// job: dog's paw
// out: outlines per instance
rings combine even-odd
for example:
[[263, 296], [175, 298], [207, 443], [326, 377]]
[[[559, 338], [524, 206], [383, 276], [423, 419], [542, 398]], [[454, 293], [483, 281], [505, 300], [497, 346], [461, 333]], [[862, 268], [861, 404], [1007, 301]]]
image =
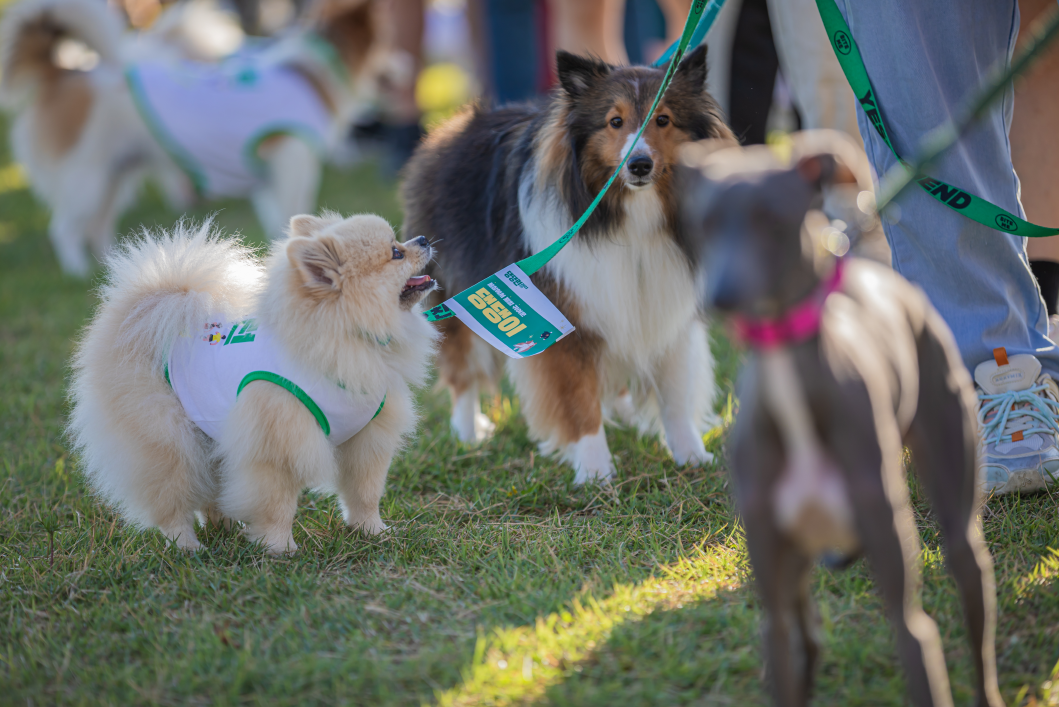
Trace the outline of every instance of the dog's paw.
[[192, 526], [189, 524], [183, 526], [171, 528], [162, 528], [161, 530], [164, 536], [175, 546], [179, 549], [184, 551], [193, 552], [202, 548], [202, 545], [197, 538]]
[[245, 532], [248, 539], [261, 542], [269, 555], [277, 556], [284, 554], [292, 554], [297, 551], [298, 547], [293, 538], [292, 532], [289, 527], [285, 528], [261, 529], [256, 530], [250, 526]]
[[701, 435], [692, 429], [688, 429], [672, 434], [667, 433], [667, 445], [670, 449], [673, 459], [678, 466], [692, 465], [700, 465], [710, 463], [715, 459], [714, 455], [706, 450]]
[[236, 525], [236, 521], [220, 512], [216, 506], [211, 505], [206, 509], [205, 516], [207, 521], [214, 526], [220, 527], [226, 530], [230, 530]]
[[715, 455], [707, 451], [700, 441], [699, 448], [688, 452], [682, 452], [673, 451], [673, 459], [678, 466], [683, 466], [687, 465], [694, 466], [709, 464], [715, 460]]
[[616, 419], [627, 426], [634, 426], [637, 412], [635, 402], [632, 395], [628, 390], [625, 390], [615, 398], [611, 406], [611, 412]]
[[374, 536], [382, 533], [389, 528], [382, 520], [380, 516], [376, 513], [373, 517], [357, 520], [346, 519], [347, 525], [353, 529], [358, 530], [366, 535]]
[[479, 412], [468, 418], [454, 416], [452, 422], [454, 432], [459, 440], [467, 444], [475, 445], [483, 443], [491, 437], [495, 431], [496, 425], [484, 414]]
[[616, 471], [613, 463], [608, 460], [607, 464], [600, 467], [590, 468], [592, 467], [582, 466], [577, 468], [574, 481], [575, 485], [580, 486], [591, 483], [605, 484], [610, 482], [614, 476]]
[[592, 482], [607, 483], [615, 474], [615, 469], [602, 426], [598, 433], [587, 435], [568, 447], [564, 456], [575, 469], [575, 484], [580, 485]]

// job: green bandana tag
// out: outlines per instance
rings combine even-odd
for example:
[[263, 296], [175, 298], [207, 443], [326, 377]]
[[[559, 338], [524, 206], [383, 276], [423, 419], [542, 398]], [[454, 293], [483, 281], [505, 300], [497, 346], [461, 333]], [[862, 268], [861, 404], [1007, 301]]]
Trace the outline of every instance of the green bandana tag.
[[572, 325], [546, 296], [530, 281], [530, 277], [552, 260], [572, 239], [592, 214], [626, 164], [670, 84], [676, 69], [695, 36], [699, 43], [705, 35], [725, 0], [693, 0], [680, 40], [664, 56], [671, 57], [661, 85], [644, 122], [623, 159], [584, 213], [561, 237], [541, 251], [505, 268], [426, 312], [427, 321], [439, 321], [455, 316], [493, 346], [509, 357], [522, 358], [540, 353], [574, 330]]
[[428, 313], [428, 318], [433, 321], [455, 316], [491, 345], [511, 358], [523, 358], [538, 354], [574, 331], [574, 327], [535, 285], [518, 265], [512, 265], [491, 276], [474, 287], [463, 291]]

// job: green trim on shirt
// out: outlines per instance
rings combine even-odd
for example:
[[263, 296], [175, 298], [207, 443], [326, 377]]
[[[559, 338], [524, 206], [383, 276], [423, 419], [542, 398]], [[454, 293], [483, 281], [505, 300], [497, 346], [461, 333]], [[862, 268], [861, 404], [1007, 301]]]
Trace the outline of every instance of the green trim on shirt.
[[312, 413], [325, 435], [330, 435], [330, 426], [326, 416], [319, 406], [297, 385], [288, 379], [274, 373], [266, 371], [253, 371], [245, 376], [240, 383], [237, 390], [237, 397], [244, 387], [254, 381], [264, 381], [276, 384], [290, 392]]
[[267, 163], [259, 153], [262, 143], [269, 138], [281, 136], [291, 137], [302, 140], [313, 150], [318, 158], [322, 160], [326, 157], [326, 147], [321, 137], [316, 134], [311, 128], [294, 122], [282, 122], [268, 125], [256, 132], [247, 142], [243, 149], [243, 156], [244, 164], [251, 173], [259, 178], [263, 179], [268, 177]]
[[133, 101], [149, 130], [158, 142], [190, 180], [197, 195], [201, 197], [207, 193], [207, 180], [204, 171], [193, 157], [169, 133], [148, 99], [140, 81], [140, 78], [134, 66], [128, 66], [124, 73]]

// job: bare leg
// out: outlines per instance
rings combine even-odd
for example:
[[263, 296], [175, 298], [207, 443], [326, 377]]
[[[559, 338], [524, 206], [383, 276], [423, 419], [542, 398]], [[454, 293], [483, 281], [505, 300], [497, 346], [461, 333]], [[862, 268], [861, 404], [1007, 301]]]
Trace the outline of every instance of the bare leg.
[[557, 48], [581, 55], [594, 55], [612, 64], [628, 64], [623, 38], [624, 0], [552, 0], [550, 7], [552, 11], [552, 26]]
[[[1059, 54], [1049, 51], [1015, 87], [1015, 106], [1010, 133], [1012, 160], [1021, 182], [1021, 202], [1030, 221], [1047, 226], [1059, 226], [1059, 186], [1053, 176], [1059, 164], [1059, 143], [1048, 137], [1053, 133], [1055, 116], [1059, 110]], [[1059, 237], [1028, 239], [1027, 249], [1030, 260], [1048, 260], [1059, 263]], [[1042, 11], [1053, 6], [1052, 0], [1020, 0], [1021, 21], [1020, 41], [1029, 36], [1028, 28]]]
[[394, 120], [399, 123], [416, 123], [419, 119], [419, 110], [415, 100], [415, 87], [417, 78], [423, 67], [424, 63], [422, 47], [424, 30], [424, 0], [388, 0], [386, 7], [389, 13], [393, 30], [393, 41], [395, 49], [403, 54], [409, 61], [411, 72], [409, 79], [396, 86], [390, 101]]

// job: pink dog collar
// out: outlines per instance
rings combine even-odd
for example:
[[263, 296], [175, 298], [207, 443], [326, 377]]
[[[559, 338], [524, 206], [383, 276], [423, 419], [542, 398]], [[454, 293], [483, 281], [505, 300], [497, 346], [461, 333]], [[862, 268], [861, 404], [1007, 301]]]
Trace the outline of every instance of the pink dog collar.
[[770, 349], [801, 342], [819, 333], [823, 307], [828, 296], [838, 290], [841, 285], [844, 259], [837, 259], [832, 275], [827, 280], [822, 282], [806, 299], [781, 316], [774, 318], [753, 319], [739, 315], [733, 315], [730, 319], [736, 337], [751, 347], [761, 349]]

